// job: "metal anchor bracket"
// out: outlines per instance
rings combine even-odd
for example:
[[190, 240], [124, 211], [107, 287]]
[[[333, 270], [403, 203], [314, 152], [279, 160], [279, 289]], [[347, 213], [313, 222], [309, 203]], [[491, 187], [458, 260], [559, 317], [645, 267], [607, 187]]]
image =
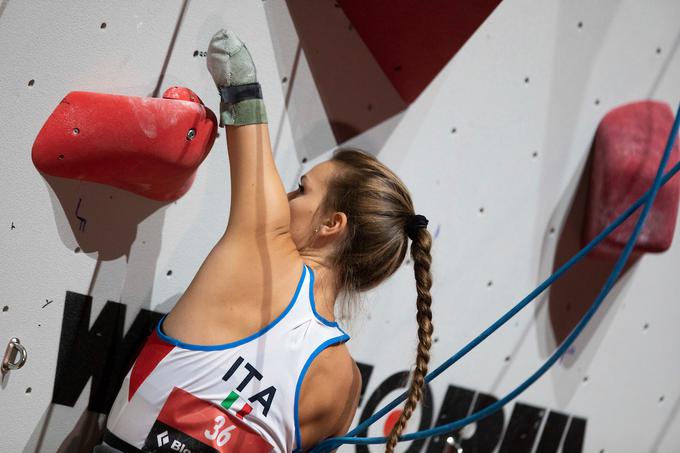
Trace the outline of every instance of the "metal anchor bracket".
[[[10, 370], [17, 369], [21, 368], [25, 363], [27, 358], [27, 353], [25, 348], [20, 344], [20, 340], [14, 336], [9, 342], [6, 349], [3, 360], [2, 365], [2, 372], [6, 373]], [[13, 361], [16, 357], [17, 353], [19, 354], [20, 358], [17, 363]]]

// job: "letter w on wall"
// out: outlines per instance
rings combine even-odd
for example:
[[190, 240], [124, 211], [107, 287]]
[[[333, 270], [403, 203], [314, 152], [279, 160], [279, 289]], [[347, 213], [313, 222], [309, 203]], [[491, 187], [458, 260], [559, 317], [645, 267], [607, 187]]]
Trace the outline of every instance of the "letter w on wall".
[[74, 407], [90, 376], [92, 380], [88, 410], [100, 413], [109, 413], [123, 379], [132, 365], [146, 339], [156, 326], [163, 314], [144, 309], [140, 310], [127, 333], [123, 338], [126, 309], [126, 305], [108, 300], [89, 329], [92, 301], [92, 297], [67, 290], [66, 294], [52, 403]]

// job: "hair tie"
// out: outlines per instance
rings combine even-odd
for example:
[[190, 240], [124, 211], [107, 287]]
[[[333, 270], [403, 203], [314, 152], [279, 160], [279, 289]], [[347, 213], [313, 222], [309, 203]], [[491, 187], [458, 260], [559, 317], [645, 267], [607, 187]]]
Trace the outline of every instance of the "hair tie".
[[418, 229], [422, 228], [426, 228], [428, 224], [428, 220], [424, 215], [409, 215], [407, 219], [406, 226], [406, 231], [409, 238], [413, 241]]

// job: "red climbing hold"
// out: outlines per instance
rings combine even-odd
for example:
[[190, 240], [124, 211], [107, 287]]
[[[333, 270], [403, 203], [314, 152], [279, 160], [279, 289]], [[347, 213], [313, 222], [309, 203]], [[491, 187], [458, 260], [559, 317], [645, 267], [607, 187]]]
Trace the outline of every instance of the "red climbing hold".
[[[601, 121], [595, 134], [592, 166], [586, 216], [582, 238], [584, 246], [611, 223], [651, 187], [663, 154], [675, 118], [669, 104], [657, 101], [647, 100], [623, 105], [607, 113]], [[634, 252], [661, 252], [670, 248], [676, 223], [680, 190], [680, 178], [673, 178], [661, 187], [634, 247]], [[617, 257], [622, 251], [633, 230], [642, 208], [640, 208], [625, 222], [600, 243], [591, 253], [597, 257]], [[680, 159], [680, 150], [676, 138], [666, 169], [670, 169]]]
[[146, 98], [88, 92], [69, 92], [46, 120], [32, 147], [32, 160], [39, 171], [50, 175], [111, 185], [158, 201], [172, 201], [182, 196], [191, 187], [198, 167], [212, 147], [216, 136], [217, 124], [215, 114], [205, 106], [197, 95], [187, 88], [173, 86], [163, 94], [163, 98]]

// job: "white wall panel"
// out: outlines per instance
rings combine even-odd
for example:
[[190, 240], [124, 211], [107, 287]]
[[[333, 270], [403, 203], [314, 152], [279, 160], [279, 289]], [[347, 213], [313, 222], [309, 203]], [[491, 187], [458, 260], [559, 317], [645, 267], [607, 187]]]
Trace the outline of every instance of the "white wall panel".
[[[66, 290], [93, 295], [92, 320], [108, 300], [127, 304], [126, 332], [140, 308], [166, 313], [174, 306], [226, 224], [229, 206], [228, 164], [223, 130], [199, 170], [192, 189], [175, 203], [164, 205], [109, 186], [54, 178], [56, 193], [30, 161], [31, 146], [43, 123], [69, 91], [92, 91], [143, 97], [152, 95], [168, 57], [160, 93], [174, 84], [191, 88], [216, 113], [219, 99], [202, 56], [214, 31], [233, 27], [253, 54], [265, 97], [275, 158], [287, 188], [292, 188], [299, 174], [329, 157], [336, 144], [307, 59], [286, 4], [278, 0], [226, 2], [216, 0], [186, 3], [178, 1], [106, 2], [63, 2], [6, 0], [0, 3], [0, 84], [5, 95], [0, 110], [1, 180], [7, 192], [0, 202], [0, 258], [1, 282], [0, 347], [16, 335], [29, 351], [26, 366], [3, 377], [0, 389], [3, 452], [56, 452], [86, 410], [90, 392], [89, 382], [74, 408], [51, 403]], [[598, 122], [612, 107], [646, 98], [668, 102], [675, 113], [680, 97], [680, 3], [674, 0], [573, 2], [564, 1], [504, 0], [409, 108], [346, 142], [376, 154], [403, 178], [413, 195], [417, 213], [427, 215], [433, 235], [433, 310], [436, 341], [431, 362], [433, 369], [490, 325], [551, 273], [559, 245], [570, 251], [579, 218], [568, 220]], [[622, 277], [568, 354], [516, 401], [587, 420], [583, 452], [680, 452], [680, 363], [677, 359], [680, 282], [676, 276], [680, 263], [679, 229], [672, 247], [666, 253], [644, 256]], [[542, 296], [431, 384], [435, 420], [448, 384], [502, 397], [538, 368], [557, 347], [546, 296]], [[356, 361], [373, 366], [363, 403], [388, 376], [412, 366], [416, 342], [415, 289], [412, 266], [407, 262], [388, 282], [365, 295], [364, 306], [350, 324], [350, 349]], [[345, 33], [360, 65], [376, 69], [358, 35], [337, 25], [345, 19], [328, 22], [329, 34]], [[86, 233], [79, 232], [74, 212], [79, 199], [88, 222]], [[513, 402], [504, 409], [506, 427], [513, 411]], [[182, 19], [171, 52], [170, 47], [180, 15]], [[381, 99], [391, 99], [388, 87]]]

